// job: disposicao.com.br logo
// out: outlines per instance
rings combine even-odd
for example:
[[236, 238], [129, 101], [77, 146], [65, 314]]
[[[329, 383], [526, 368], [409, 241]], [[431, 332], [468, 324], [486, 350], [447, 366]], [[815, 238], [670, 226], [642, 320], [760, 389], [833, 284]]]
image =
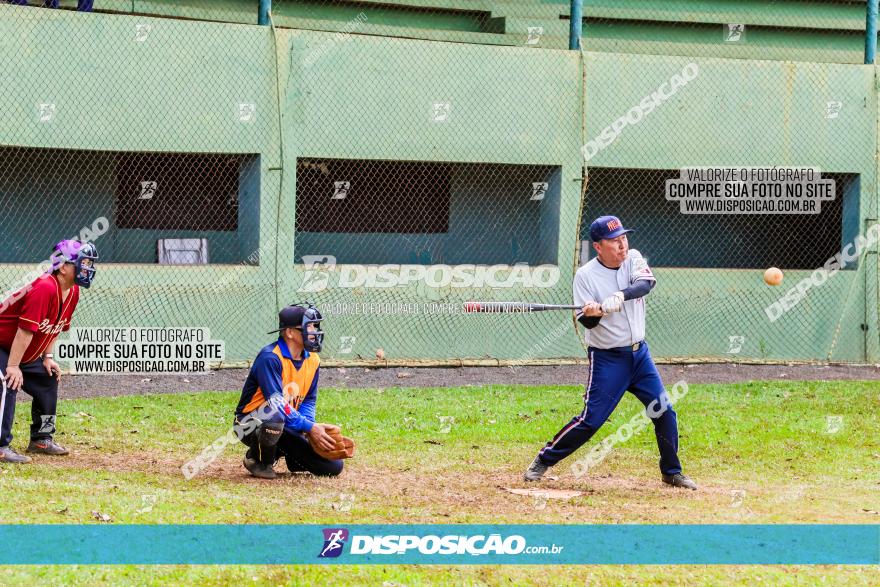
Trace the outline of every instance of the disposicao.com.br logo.
[[459, 265], [409, 265], [393, 264], [371, 265], [350, 264], [338, 265], [335, 257], [331, 255], [303, 255], [303, 262], [305, 269], [302, 282], [298, 290], [301, 293], [311, 293], [323, 291], [329, 288], [391, 288], [420, 282], [431, 288], [476, 288], [489, 287], [493, 288], [532, 287], [547, 288], [555, 286], [560, 278], [559, 266], [548, 264], [530, 266], [526, 263], [486, 265], [463, 264]]
[[342, 528], [331, 528], [327, 529], [323, 529], [324, 541], [322, 549], [317, 558], [334, 558], [338, 557], [342, 554], [345, 544], [349, 537], [349, 530]]
[[474, 556], [489, 555], [560, 554], [564, 547], [555, 545], [528, 546], [525, 538], [520, 535], [510, 535], [503, 538], [501, 534], [477, 535], [424, 535], [348, 535], [348, 529], [324, 529], [324, 547], [319, 557], [337, 557], [342, 552], [346, 539], [350, 538], [349, 555], [399, 555], [410, 554], [433, 555], [469, 555]]

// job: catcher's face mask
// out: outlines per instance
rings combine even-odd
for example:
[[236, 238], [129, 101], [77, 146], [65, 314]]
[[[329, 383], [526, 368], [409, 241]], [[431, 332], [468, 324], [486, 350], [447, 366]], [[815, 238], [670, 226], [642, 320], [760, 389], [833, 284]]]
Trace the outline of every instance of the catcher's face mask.
[[96, 273], [95, 262], [99, 257], [95, 245], [89, 242], [83, 243], [72, 240], [65, 240], [56, 244], [53, 253], [53, 269], [57, 269], [59, 263], [68, 263], [74, 265], [74, 282], [85, 289], [89, 287]]
[[279, 328], [269, 333], [276, 332], [285, 329], [295, 329], [300, 333], [303, 343], [303, 347], [309, 352], [320, 352], [322, 348], [324, 332], [320, 330], [320, 323], [323, 317], [314, 305], [308, 303], [304, 304], [293, 304], [282, 309], [279, 313]]
[[[320, 352], [323, 345], [324, 332], [320, 328], [320, 323], [322, 320], [322, 316], [316, 307], [310, 305], [305, 311], [303, 316], [301, 330], [304, 348], [311, 352]], [[314, 325], [311, 329], [309, 325]]]

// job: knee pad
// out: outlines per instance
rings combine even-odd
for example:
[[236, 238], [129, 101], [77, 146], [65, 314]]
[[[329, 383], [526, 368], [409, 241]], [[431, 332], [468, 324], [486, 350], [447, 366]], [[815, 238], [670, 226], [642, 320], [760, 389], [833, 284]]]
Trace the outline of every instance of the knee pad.
[[263, 422], [260, 426], [257, 432], [257, 438], [260, 445], [264, 447], [273, 447], [277, 445], [283, 432], [284, 425], [280, 422]]
[[252, 456], [256, 453], [256, 459], [265, 466], [271, 467], [276, 462], [276, 447], [283, 432], [283, 422], [262, 422], [252, 438], [253, 438], [250, 452]]

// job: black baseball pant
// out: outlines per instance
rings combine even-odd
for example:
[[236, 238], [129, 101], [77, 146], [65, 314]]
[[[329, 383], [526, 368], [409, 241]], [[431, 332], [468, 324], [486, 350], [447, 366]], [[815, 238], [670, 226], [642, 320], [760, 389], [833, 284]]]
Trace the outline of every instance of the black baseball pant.
[[[292, 472], [308, 472], [318, 476], [337, 476], [342, 472], [344, 464], [342, 460], [331, 460], [323, 458], [314, 451], [309, 442], [303, 434], [284, 430], [276, 446], [277, 456], [284, 456], [288, 470]], [[240, 439], [246, 446], [252, 446], [253, 436], [258, 433], [254, 431]], [[239, 418], [235, 418], [235, 426], [239, 426]]]
[[[31, 406], [31, 413], [32, 421], [30, 431], [31, 440], [51, 439], [56, 430], [55, 426], [58, 394], [58, 380], [54, 377], [49, 375], [43, 365], [42, 360], [38, 358], [34, 361], [19, 365], [23, 376], [22, 390], [33, 398]], [[7, 387], [4, 408], [0, 425], [0, 447], [9, 446], [13, 439], [12, 430], [16, 405], [17, 392]], [[5, 375], [9, 354], [8, 350], [0, 348], [0, 371]]]

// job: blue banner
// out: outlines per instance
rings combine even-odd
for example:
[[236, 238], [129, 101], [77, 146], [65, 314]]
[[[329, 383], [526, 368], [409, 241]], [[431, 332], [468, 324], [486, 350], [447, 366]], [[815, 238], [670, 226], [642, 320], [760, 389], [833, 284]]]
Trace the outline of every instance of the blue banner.
[[456, 564], [863, 564], [880, 565], [880, 525], [336, 525], [0, 525], [0, 564]]

